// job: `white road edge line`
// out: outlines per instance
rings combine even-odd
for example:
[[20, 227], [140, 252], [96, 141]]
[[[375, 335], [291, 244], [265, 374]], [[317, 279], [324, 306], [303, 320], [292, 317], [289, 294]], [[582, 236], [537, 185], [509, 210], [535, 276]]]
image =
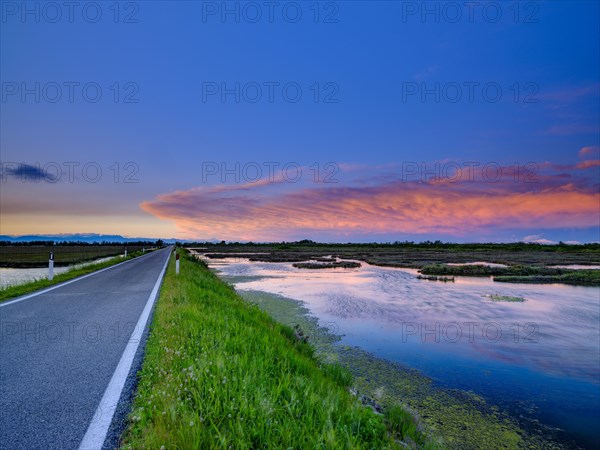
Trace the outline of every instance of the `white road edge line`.
[[168, 263], [172, 252], [168, 251], [165, 263], [151, 292], [144, 308], [107, 387], [91, 421], [80, 445], [78, 450], [92, 450], [101, 449], [104, 443], [118, 403], [135, 356], [148, 320], [157, 296]]
[[[137, 260], [146, 255], [142, 255], [142, 256], [125, 261], [119, 263], [93, 272], [82, 276], [77, 277], [71, 280], [63, 282], [51, 287], [20, 297], [16, 299], [0, 303], [0, 308], [29, 299], [56, 289], [92, 276], [98, 274], [107, 270], [115, 268], [123, 264], [133, 261]], [[149, 255], [153, 253], [148, 253]]]

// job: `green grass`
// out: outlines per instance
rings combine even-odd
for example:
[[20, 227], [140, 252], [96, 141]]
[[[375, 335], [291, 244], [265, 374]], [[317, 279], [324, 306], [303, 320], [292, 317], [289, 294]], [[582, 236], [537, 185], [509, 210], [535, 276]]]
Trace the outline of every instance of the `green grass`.
[[144, 254], [141, 251], [128, 254], [127, 259], [119, 256], [106, 261], [75, 268], [54, 276], [52, 282], [46, 278], [42, 278], [29, 282], [0, 289], [0, 302], [1, 302], [58, 284], [72, 279], [116, 264]]
[[386, 409], [385, 416], [386, 423], [389, 429], [397, 435], [402, 436], [407, 443], [419, 444], [413, 441], [412, 442], [412, 437], [421, 435], [413, 416], [405, 409], [397, 405], [396, 405]]
[[391, 417], [387, 419], [361, 404], [358, 398], [350, 393], [351, 375], [340, 366], [324, 364], [315, 355], [311, 345], [298, 339], [294, 329], [276, 322], [258, 307], [240, 298], [231, 287], [220, 280], [200, 262], [187, 255], [181, 250], [181, 274], [175, 275], [171, 260], [161, 288], [129, 423], [122, 442], [122, 448], [285, 448], [400, 448], [397, 440], [410, 432], [414, 441], [424, 440], [415, 427], [411, 428], [408, 417]]

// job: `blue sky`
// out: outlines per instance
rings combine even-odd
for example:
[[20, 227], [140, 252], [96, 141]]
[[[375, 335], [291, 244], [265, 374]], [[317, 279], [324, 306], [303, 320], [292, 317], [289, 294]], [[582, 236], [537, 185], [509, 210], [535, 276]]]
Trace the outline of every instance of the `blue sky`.
[[[1, 65], [2, 234], [77, 232], [119, 233], [131, 236], [174, 236], [183, 238], [269, 240], [310, 238], [317, 240], [549, 240], [598, 241], [600, 39], [598, 2], [484, 2], [470, 10], [461, 2], [292, 2], [158, 2], [82, 3], [71, 11], [60, 3], [28, 2], [26, 15], [21, 2], [2, 2]], [[44, 167], [55, 179], [32, 180], [15, 175], [14, 163]], [[472, 165], [474, 178], [440, 186], [458, 166], [463, 170]], [[256, 167], [262, 168], [262, 181], [255, 180]]]

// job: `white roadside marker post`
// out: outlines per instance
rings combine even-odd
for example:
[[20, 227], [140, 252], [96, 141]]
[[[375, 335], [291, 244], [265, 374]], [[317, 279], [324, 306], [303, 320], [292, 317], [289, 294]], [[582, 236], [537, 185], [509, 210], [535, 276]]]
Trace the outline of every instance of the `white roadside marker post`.
[[176, 257], [176, 273], [178, 276], [180, 269], [180, 267], [179, 254], [176, 254], [175, 259]]
[[50, 252], [49, 257], [49, 266], [48, 278], [49, 280], [53, 280], [54, 272], [54, 257], [53, 252]]
[[127, 258], [127, 248], [125, 248], [124, 254], [124, 258]]

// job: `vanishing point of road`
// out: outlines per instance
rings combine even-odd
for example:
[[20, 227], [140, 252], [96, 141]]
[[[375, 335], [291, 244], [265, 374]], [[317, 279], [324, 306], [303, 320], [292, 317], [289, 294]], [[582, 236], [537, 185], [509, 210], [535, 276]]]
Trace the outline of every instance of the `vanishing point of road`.
[[59, 285], [0, 304], [0, 449], [75, 449], [114, 448], [122, 431], [135, 384], [136, 372], [141, 366], [144, 345], [155, 300], [172, 248], [162, 249]]

